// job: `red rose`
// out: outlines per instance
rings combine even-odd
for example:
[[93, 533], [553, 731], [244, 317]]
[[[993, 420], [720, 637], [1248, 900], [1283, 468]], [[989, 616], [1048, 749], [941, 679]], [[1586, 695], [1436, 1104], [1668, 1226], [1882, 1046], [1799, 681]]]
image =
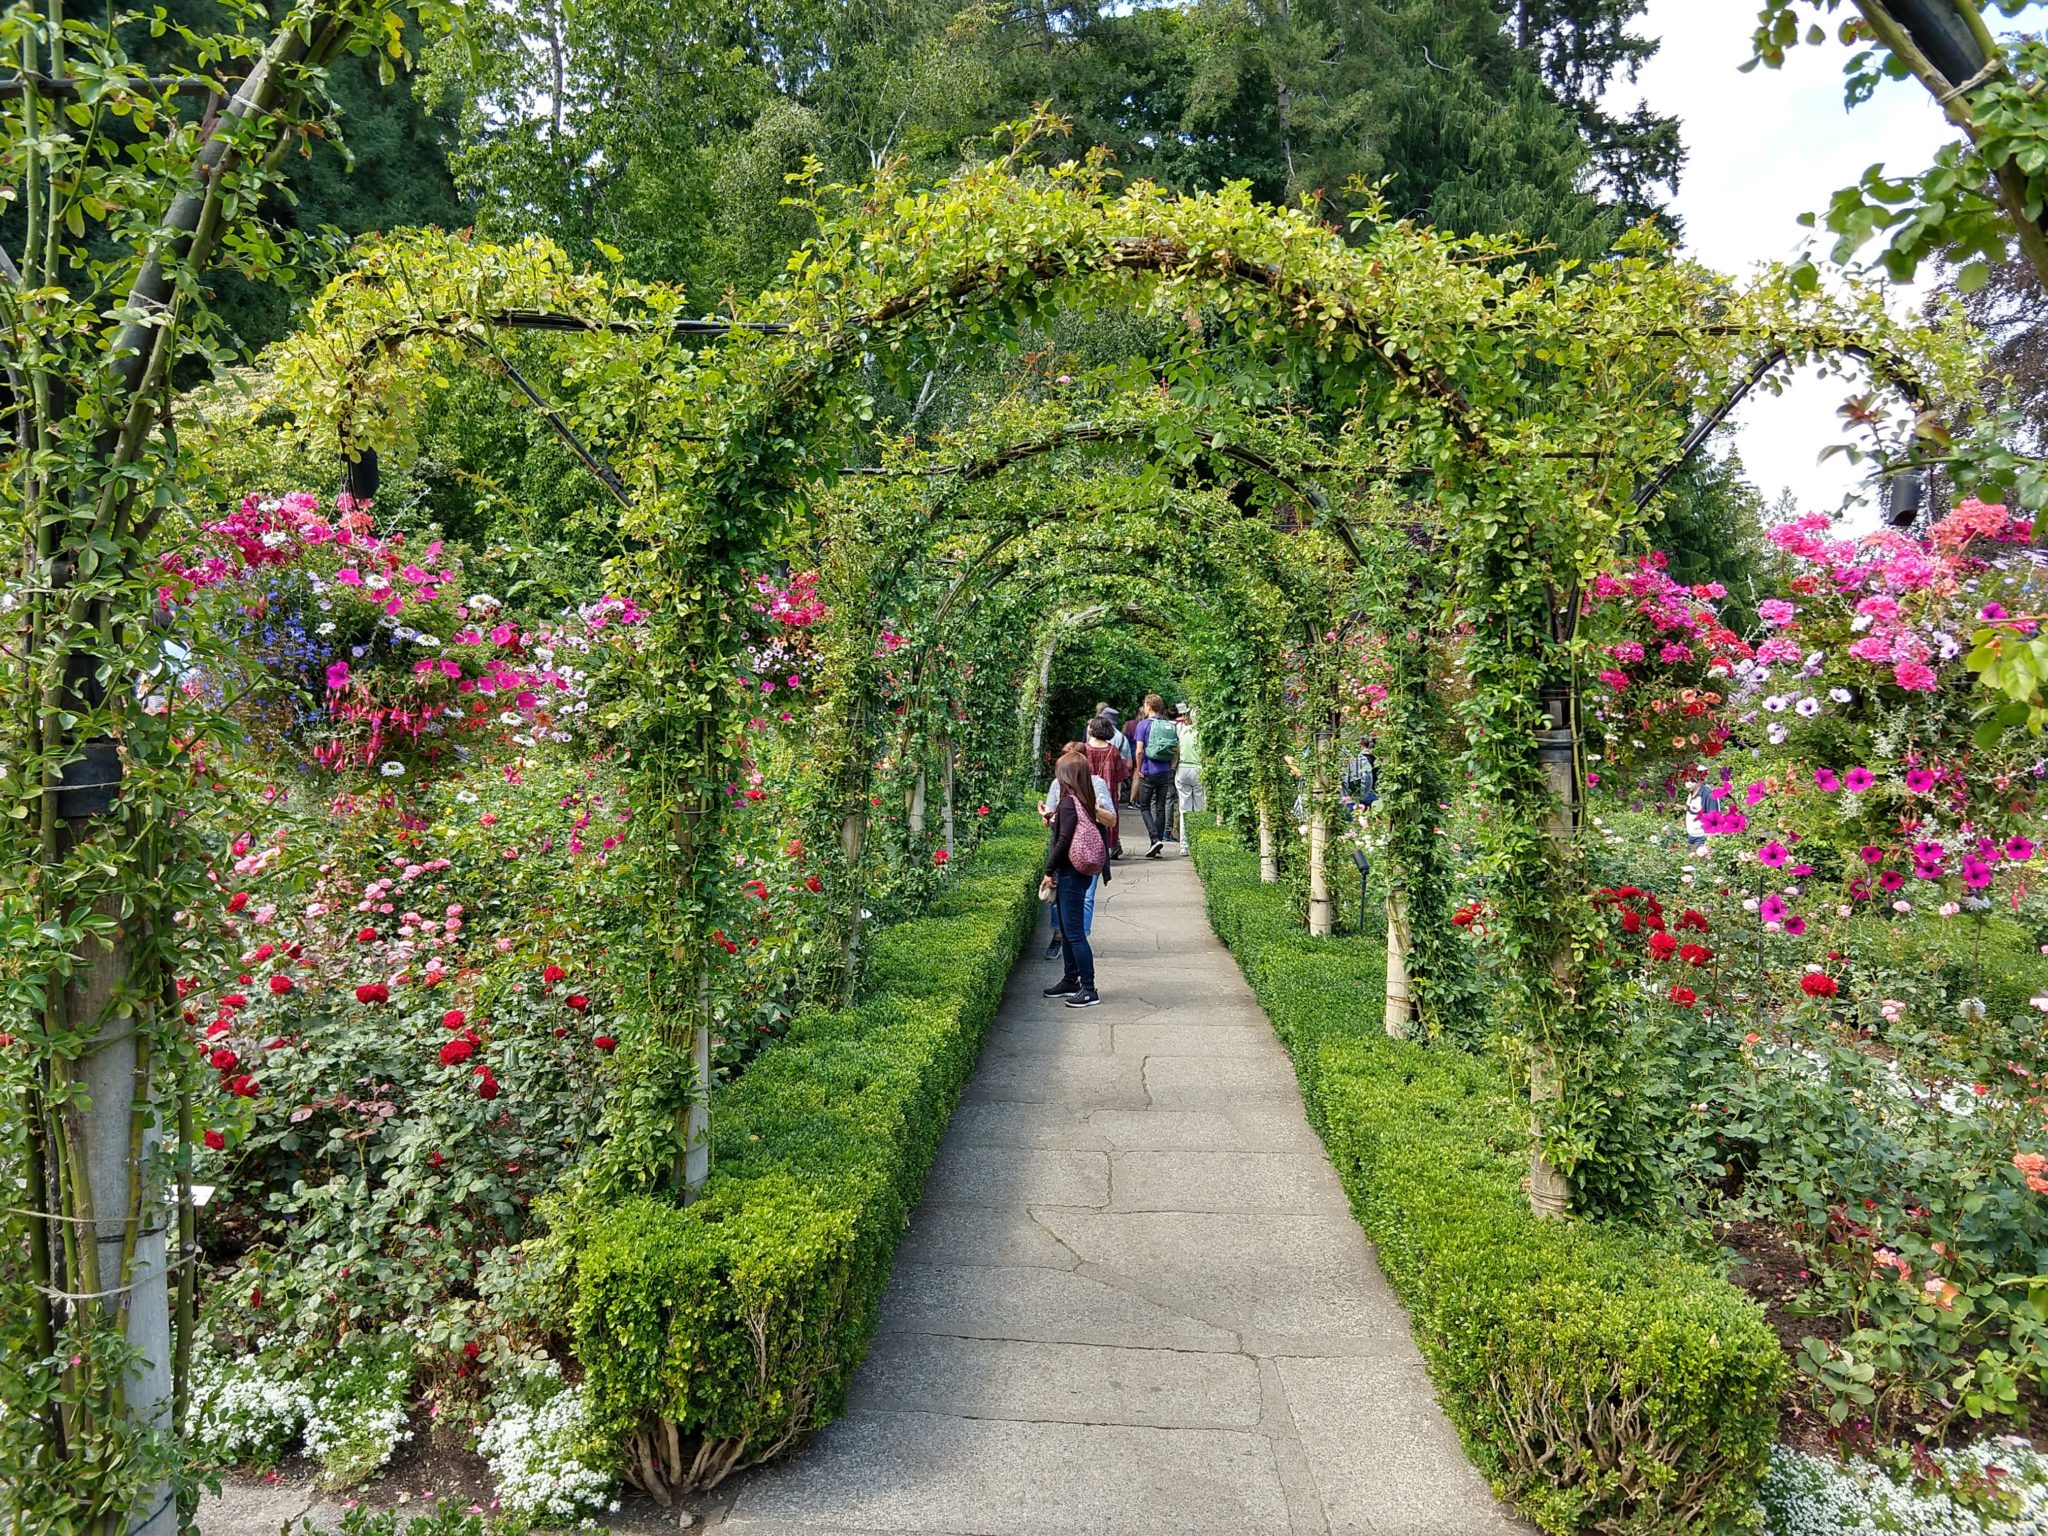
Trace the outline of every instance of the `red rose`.
[[1651, 934], [1648, 945], [1649, 951], [1653, 958], [1660, 961], [1670, 958], [1679, 948], [1678, 941], [1667, 932], [1658, 931]]
[[254, 1098], [260, 1090], [260, 1084], [251, 1076], [243, 1074], [228, 1081], [225, 1085], [228, 1091], [237, 1097]]
[[1819, 972], [1809, 972], [1802, 977], [1800, 985], [1803, 992], [1810, 997], [1821, 998], [1830, 998], [1836, 996], [1839, 990], [1837, 982], [1831, 977]]
[[278, 974], [270, 976], [268, 984], [269, 989], [274, 995], [283, 996], [293, 991], [294, 984], [291, 978], [284, 975]]
[[948, 862], [950, 855], [946, 849], [938, 849], [933, 852], [933, 863], [938, 866], [942, 866]]
[[458, 1038], [447, 1042], [440, 1048], [439, 1057], [441, 1064], [448, 1066], [459, 1064], [469, 1058], [474, 1053], [474, 1046], [468, 1039]]
[[499, 1086], [494, 1077], [486, 1074], [479, 1081], [477, 1090], [480, 1098], [487, 1100], [493, 1100], [498, 1096]]
[[813, 893], [821, 892], [823, 888], [823, 883], [819, 876], [814, 874], [807, 877], [804, 883], [806, 888]]
[[209, 1065], [216, 1070], [225, 1072], [230, 1071], [238, 1065], [239, 1059], [237, 1053], [226, 1047], [215, 1048], [208, 1058]]
[[564, 970], [557, 965], [550, 964], [543, 970], [542, 977], [544, 985], [552, 985], [563, 980], [566, 974]]
[[1625, 910], [1622, 915], [1622, 927], [1624, 932], [1632, 934], [1640, 931], [1643, 921], [1640, 914], [1632, 910]]
[[358, 943], [371, 943], [377, 939], [377, 930], [373, 927], [363, 927], [357, 934]]
[[585, 1011], [589, 1005], [589, 999], [581, 994], [571, 994], [564, 999], [565, 1004], [572, 1009], [579, 1012]]
[[592, 1043], [598, 1050], [609, 1053], [616, 1047], [617, 1043], [616, 1039], [607, 1035], [595, 1036]]
[[466, 1023], [466, 1014], [460, 1009], [449, 1009], [442, 1017], [442, 1024], [444, 1028], [451, 1030], [459, 1029]]
[[269, 959], [276, 952], [273, 945], [266, 943], [256, 949], [253, 957], [256, 962], [261, 962]]
[[213, 1151], [220, 1151], [225, 1149], [225, 1135], [219, 1130], [210, 1128], [203, 1132], [203, 1142], [206, 1148]]
[[387, 1002], [389, 997], [389, 987], [383, 983], [366, 983], [358, 985], [355, 989], [355, 996], [358, 1002], [366, 1004]]
[[1674, 985], [1668, 992], [1669, 1001], [1680, 1007], [1691, 1009], [1696, 1004], [1696, 995], [1691, 989]]
[[240, 993], [224, 995], [220, 1000], [220, 1005], [223, 1010], [239, 1009], [247, 1004], [247, 998]]
[[985, 804], [977, 807], [976, 814], [979, 817], [987, 817], [990, 813], [990, 807]]
[[236, 891], [229, 899], [226, 905], [226, 911], [231, 914], [240, 912], [246, 908], [249, 900], [249, 894], [245, 891]]

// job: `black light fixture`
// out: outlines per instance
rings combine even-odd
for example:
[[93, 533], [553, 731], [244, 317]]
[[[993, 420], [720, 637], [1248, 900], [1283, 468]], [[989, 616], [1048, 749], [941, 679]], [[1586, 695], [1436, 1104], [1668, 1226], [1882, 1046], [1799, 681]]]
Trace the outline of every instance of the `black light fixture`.
[[362, 448], [354, 459], [344, 455], [341, 460], [341, 492], [358, 505], [374, 502], [379, 487], [380, 475], [378, 455], [374, 449]]
[[1884, 517], [1888, 525], [1897, 530], [1909, 530], [1920, 517], [1927, 502], [1928, 472], [1923, 466], [1909, 465], [1890, 476], [1886, 482], [1884, 496]]

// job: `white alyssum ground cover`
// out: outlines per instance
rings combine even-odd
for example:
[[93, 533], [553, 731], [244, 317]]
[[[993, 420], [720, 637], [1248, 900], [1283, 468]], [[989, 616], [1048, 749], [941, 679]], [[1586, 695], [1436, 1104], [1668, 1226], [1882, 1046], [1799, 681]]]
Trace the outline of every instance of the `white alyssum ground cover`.
[[1987, 1517], [1944, 1493], [1922, 1494], [1893, 1480], [1872, 1463], [1818, 1458], [1782, 1445], [1774, 1449], [1772, 1465], [1760, 1493], [1769, 1536], [2041, 1536], [2048, 1531], [2048, 1461], [2021, 1440], [1991, 1440], [1940, 1455], [1956, 1469], [1996, 1466], [2010, 1474], [2003, 1486], [2020, 1500], [2017, 1513]]

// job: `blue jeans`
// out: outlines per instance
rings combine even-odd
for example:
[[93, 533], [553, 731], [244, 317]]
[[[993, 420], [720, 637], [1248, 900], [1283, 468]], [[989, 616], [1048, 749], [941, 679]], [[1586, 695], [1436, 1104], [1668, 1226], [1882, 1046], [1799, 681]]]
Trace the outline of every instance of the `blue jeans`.
[[[1100, 876], [1090, 878], [1084, 902], [1084, 910], [1082, 927], [1084, 935], [1092, 935], [1092, 920]], [[1050, 906], [1050, 927], [1055, 935], [1063, 935], [1063, 926], [1056, 898]]]
[[1095, 983], [1093, 956], [1087, 935], [1094, 878], [1063, 868], [1056, 872], [1055, 904], [1063, 936], [1064, 977], [1092, 989]]

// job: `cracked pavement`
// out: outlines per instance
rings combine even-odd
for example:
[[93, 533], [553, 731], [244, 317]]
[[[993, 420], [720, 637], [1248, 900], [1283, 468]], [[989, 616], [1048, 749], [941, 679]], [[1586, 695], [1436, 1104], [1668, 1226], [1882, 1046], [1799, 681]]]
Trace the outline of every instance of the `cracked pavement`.
[[1291, 1065], [1228, 953], [1210, 931], [1193, 868], [1174, 855], [1120, 862], [1098, 899], [1094, 940], [1103, 1006], [1073, 1011], [1038, 995], [1059, 974], [1039, 935], [1020, 963], [901, 1246], [872, 1352], [855, 1379], [847, 1414], [782, 1462], [735, 1477], [706, 1512], [723, 1536], [1199, 1536], [1509, 1536], [1530, 1530], [1496, 1502], [1440, 1410], [1407, 1325], [1302, 1109]]

